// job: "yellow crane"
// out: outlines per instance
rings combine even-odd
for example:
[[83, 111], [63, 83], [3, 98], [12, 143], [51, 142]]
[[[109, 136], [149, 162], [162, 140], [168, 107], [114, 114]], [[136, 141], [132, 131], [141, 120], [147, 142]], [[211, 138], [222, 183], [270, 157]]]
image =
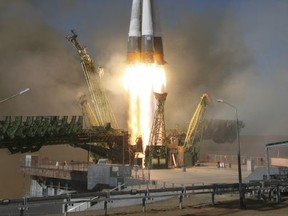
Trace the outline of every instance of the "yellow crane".
[[[91, 98], [93, 111], [96, 118], [96, 126], [104, 126], [109, 123], [111, 124], [112, 128], [118, 129], [119, 127], [115, 117], [108, 99], [101, 85], [100, 78], [103, 74], [104, 70], [100, 67], [96, 70], [93, 62], [90, 56], [87, 52], [86, 47], [82, 47], [77, 40], [77, 35], [72, 29], [72, 35], [66, 37], [75, 47], [77, 49], [78, 53], [81, 58], [81, 64], [88, 87]], [[81, 105], [88, 105], [86, 102]], [[88, 107], [86, 106], [86, 108], [90, 108]]]
[[189, 123], [188, 129], [186, 133], [186, 135], [183, 146], [178, 147], [178, 150], [181, 156], [182, 154], [182, 162], [183, 162], [182, 166], [185, 168], [187, 166], [194, 165], [198, 158], [199, 151], [199, 147], [197, 145], [197, 141], [200, 141], [202, 135], [200, 129], [199, 131], [199, 126], [203, 119], [209, 99], [207, 94], [206, 93], [202, 95], [202, 96], [194, 114], [193, 115]]
[[86, 95], [83, 95], [79, 97], [79, 101], [82, 107], [82, 111], [84, 119], [85, 127], [88, 128], [95, 127], [100, 125], [96, 117], [90, 104], [87, 100]]

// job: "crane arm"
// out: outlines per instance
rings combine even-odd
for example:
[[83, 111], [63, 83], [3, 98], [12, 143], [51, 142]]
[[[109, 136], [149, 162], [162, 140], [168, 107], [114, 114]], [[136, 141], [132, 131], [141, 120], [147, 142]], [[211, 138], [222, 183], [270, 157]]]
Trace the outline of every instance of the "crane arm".
[[81, 95], [83, 96], [80, 96], [79, 101], [82, 107], [84, 116], [86, 118], [87, 122], [87, 127], [93, 127], [98, 126], [100, 125], [96, 117], [90, 104], [87, 100], [85, 95]]
[[108, 99], [105, 93], [102, 88], [100, 80], [100, 76], [104, 73], [102, 67], [96, 70], [93, 62], [85, 47], [82, 47], [77, 40], [77, 35], [72, 29], [72, 35], [66, 37], [70, 43], [71, 42], [74, 45], [78, 52], [81, 58], [81, 64], [89, 91], [92, 103], [93, 111], [95, 115], [100, 126], [104, 126], [105, 124], [110, 123], [113, 128], [119, 128], [118, 124], [115, 117]]
[[190, 121], [186, 135], [184, 143], [184, 149], [188, 149], [190, 146], [192, 136], [194, 138], [200, 122], [202, 121], [206, 108], [208, 101], [208, 96], [205, 92], [205, 94], [203, 94], [195, 112]]

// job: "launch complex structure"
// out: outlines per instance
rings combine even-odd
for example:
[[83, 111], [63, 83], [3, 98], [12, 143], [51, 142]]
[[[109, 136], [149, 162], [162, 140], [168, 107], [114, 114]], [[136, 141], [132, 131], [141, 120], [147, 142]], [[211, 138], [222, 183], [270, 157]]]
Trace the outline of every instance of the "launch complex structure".
[[[282, 192], [287, 193], [287, 169], [280, 169], [278, 174], [272, 174], [273, 170], [268, 170], [266, 175], [267, 181], [263, 179], [243, 184], [242, 182], [229, 184], [194, 185], [166, 188], [164, 184], [161, 189], [152, 189], [147, 185], [156, 183], [150, 179], [150, 170], [181, 167], [186, 172], [186, 167], [198, 165], [200, 159], [200, 148], [202, 140], [206, 139], [213, 140], [215, 144], [220, 143], [233, 143], [237, 137], [239, 130], [244, 127], [243, 122], [233, 120], [205, 119], [205, 113], [211, 99], [206, 93], [202, 95], [186, 129], [166, 129], [164, 105], [167, 97], [166, 86], [165, 64], [161, 32], [156, 4], [156, 0], [133, 0], [128, 38], [127, 61], [127, 69], [125, 75], [126, 86], [129, 97], [129, 130], [120, 129], [101, 81], [104, 71], [102, 67], [96, 68], [92, 59], [88, 53], [87, 48], [80, 45], [75, 32], [65, 38], [76, 48], [81, 61], [81, 65], [90, 96], [82, 95], [78, 98], [81, 106], [83, 115], [79, 116], [8, 116], [0, 118], [0, 148], [7, 148], [12, 154], [21, 153], [25, 154], [21, 166], [21, 170], [31, 177], [30, 192], [22, 199], [0, 200], [1, 213], [5, 209], [8, 213], [20, 211], [20, 215], [24, 215], [24, 211], [43, 211], [44, 205], [51, 206], [46, 212], [57, 213], [62, 212], [66, 215], [71, 210], [75, 209], [74, 205], [80, 206], [85, 205], [87, 209], [103, 202], [105, 214], [107, 216], [107, 203], [115, 200], [141, 199], [144, 211], [146, 201], [163, 196], [174, 196], [179, 198], [179, 205], [181, 209], [183, 198], [197, 194], [210, 193], [214, 205], [214, 196], [218, 194], [239, 192], [240, 200], [244, 200], [246, 193], [257, 194], [262, 197], [281, 201]], [[43, 146], [68, 144], [74, 147], [84, 149], [88, 151], [89, 158], [87, 162], [72, 161], [61, 163], [57, 161], [41, 161], [35, 153]], [[267, 163], [269, 167], [268, 150], [276, 146], [286, 146], [287, 142], [266, 144]], [[145, 189], [122, 190], [123, 188], [140, 184], [145, 185]], [[148, 170], [148, 176], [144, 175], [144, 170]], [[101, 191], [105, 187], [113, 190]], [[275, 163], [284, 163], [278, 159]]]
[[[8, 116], [0, 118], [0, 148], [7, 148], [12, 154], [19, 153], [29, 154], [22, 164], [24, 172], [31, 175], [38, 184], [55, 185], [60, 188], [62, 184], [67, 188], [78, 189], [81, 184], [80, 190], [87, 190], [87, 168], [79, 170], [80, 164], [70, 163], [67, 169], [59, 169], [54, 164], [52, 171], [50, 166], [39, 166], [40, 160], [32, 155], [43, 146], [48, 145], [66, 144], [87, 150], [91, 160], [87, 161], [88, 165], [104, 158], [110, 160], [113, 164], [132, 165], [144, 165], [150, 169], [161, 169], [186, 166], [192, 166], [199, 161], [199, 145], [202, 139], [213, 139], [216, 143], [233, 142], [236, 137], [236, 126], [235, 121], [227, 120], [212, 120], [204, 119], [205, 110], [209, 102], [208, 94], [203, 94], [195, 112], [192, 116], [187, 130], [165, 129], [164, 106], [167, 95], [165, 91], [165, 72], [163, 66], [166, 62], [164, 58], [162, 40], [157, 12], [156, 1], [144, 0], [133, 0], [128, 40], [127, 62], [128, 68], [127, 74], [138, 73], [138, 68], [143, 67], [140, 71], [144, 72], [144, 77], [151, 76], [145, 86], [149, 86], [148, 93], [143, 96], [142, 92], [137, 92], [135, 102], [133, 97], [134, 89], [129, 85], [130, 109], [129, 119], [130, 123], [136, 117], [131, 114], [138, 111], [138, 115], [147, 113], [142, 110], [143, 105], [153, 108], [153, 95], [156, 101], [156, 109], [151, 111], [149, 116], [142, 116], [136, 119], [136, 124], [129, 124], [129, 131], [120, 129], [101, 82], [104, 69], [100, 67], [96, 68], [88, 52], [86, 47], [81, 46], [77, 39], [77, 34], [73, 30], [71, 35], [67, 36], [67, 40], [73, 44], [79, 55], [90, 96], [83, 95], [78, 99], [84, 114], [80, 116]], [[123, 168], [111, 168], [111, 176], [115, 175], [122, 184], [124, 176], [130, 175]], [[155, 81], [155, 74], [163, 77]], [[148, 104], [140, 103], [148, 98]], [[245, 127], [241, 121], [239, 127]], [[149, 133], [144, 133], [148, 126]], [[59, 193], [55, 190], [52, 194]], [[133, 131], [134, 125], [137, 131]], [[142, 127], [145, 121], [146, 126]], [[124, 174], [119, 177], [119, 173]]]

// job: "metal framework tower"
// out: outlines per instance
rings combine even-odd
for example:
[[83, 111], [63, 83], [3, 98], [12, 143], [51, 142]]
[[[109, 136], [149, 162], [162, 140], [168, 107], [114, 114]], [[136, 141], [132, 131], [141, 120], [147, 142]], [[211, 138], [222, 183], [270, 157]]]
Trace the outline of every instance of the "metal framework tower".
[[156, 168], [167, 168], [168, 164], [168, 156], [167, 149], [165, 124], [164, 113], [164, 105], [167, 95], [167, 93], [155, 93], [154, 91], [154, 95], [157, 101], [157, 108], [154, 115], [154, 118], [150, 135], [149, 144], [146, 149], [145, 152], [145, 159], [146, 165], [151, 168], [151, 167]]
[[91, 106], [86, 97], [86, 95], [82, 95], [79, 97], [79, 101], [82, 106], [82, 111], [84, 119], [83, 124], [84, 122], [84, 128], [91, 128], [100, 125], [98, 121], [97, 117], [96, 117], [92, 107]]
[[114, 129], [119, 128], [119, 127], [107, 97], [101, 86], [100, 78], [103, 73], [103, 69], [101, 68], [96, 69], [92, 60], [88, 53], [86, 48], [81, 46], [77, 40], [77, 34], [72, 30], [72, 35], [66, 37], [75, 47], [77, 49], [78, 53], [81, 58], [81, 64], [85, 77], [88, 87], [91, 98], [93, 110], [99, 124], [98, 126], [103, 126], [109, 122]]
[[185, 167], [195, 165], [195, 164], [199, 158], [199, 154], [200, 148], [199, 144], [202, 138], [203, 134], [203, 127], [201, 127], [201, 124], [203, 120], [206, 109], [209, 99], [208, 95], [205, 92], [202, 97], [192, 118], [190, 121], [188, 129], [186, 135], [183, 147], [178, 147], [178, 151], [179, 153], [178, 155], [183, 157], [182, 161], [183, 163], [183, 171], [185, 171]]
[[154, 95], [157, 101], [157, 108], [154, 115], [154, 118], [150, 135], [149, 144], [151, 146], [162, 146], [166, 145], [166, 132], [165, 128], [164, 109], [164, 104], [166, 100], [167, 94], [168, 93], [155, 93], [154, 91]]

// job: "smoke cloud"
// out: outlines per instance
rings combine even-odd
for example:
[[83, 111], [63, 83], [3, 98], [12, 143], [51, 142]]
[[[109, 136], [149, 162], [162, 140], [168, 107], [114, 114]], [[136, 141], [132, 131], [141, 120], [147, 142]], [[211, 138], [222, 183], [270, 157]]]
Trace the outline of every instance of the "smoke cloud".
[[[283, 134], [287, 130], [286, 117], [286, 87], [285, 83], [288, 53], [287, 48], [287, 2], [279, 0], [274, 2], [257, 0], [246, 2], [230, 1], [220, 6], [207, 1], [203, 3], [188, 1], [177, 3], [170, 0], [166, 1], [160, 0], [159, 5], [162, 26], [165, 56], [168, 63], [166, 67], [168, 80], [167, 88], [168, 94], [165, 110], [168, 127], [187, 123], [192, 115], [201, 96], [206, 91], [214, 102], [219, 97], [238, 107], [239, 117], [246, 124], [243, 132], [265, 134]], [[66, 40], [65, 35], [74, 27], [79, 34], [79, 42], [88, 46], [88, 50], [97, 65], [104, 66], [106, 72], [103, 83], [122, 127], [126, 128], [126, 95], [122, 86], [122, 77], [125, 66], [126, 44], [130, 13], [131, 1], [99, 1], [94, 2], [64, 1], [60, 2], [56, 1], [1, 1], [0, 29], [1, 33], [0, 74], [0, 96], [3, 98], [27, 87], [31, 88], [30, 92], [18, 98], [1, 105], [2, 115], [81, 114], [76, 98], [78, 94], [87, 91], [84, 79], [76, 52]], [[222, 105], [211, 103], [208, 114], [212, 117], [233, 118], [233, 110]], [[112, 9], [115, 13], [110, 13]]]
[[[168, 63], [165, 67], [167, 72], [167, 89], [168, 95], [165, 107], [166, 128], [174, 128], [177, 124], [184, 125], [189, 122], [203, 93], [208, 93], [212, 100], [207, 113], [208, 118], [236, 118], [231, 107], [215, 103], [215, 99], [221, 98], [237, 107], [240, 119], [246, 125], [241, 133], [263, 135], [284, 134], [288, 131], [287, 98], [288, 85], [286, 83], [287, 78], [288, 36], [288, 2], [283, 0], [270, 1], [266, 0], [240, 1], [189, 1], [159, 0], [160, 17], [162, 26], [165, 58]], [[122, 86], [122, 78], [125, 68], [126, 46], [132, 0], [63, 1], [51, 0], [1, 0], [0, 8], [0, 100], [28, 87], [32, 90], [14, 99], [0, 105], [1, 116], [12, 115], [82, 115], [76, 97], [81, 93], [88, 93], [80, 62], [75, 49], [64, 37], [74, 28], [79, 35], [80, 44], [86, 46], [96, 65], [105, 67], [103, 83], [121, 128], [125, 129], [128, 109], [127, 96]], [[39, 151], [40, 156], [46, 153]], [[78, 155], [71, 153], [72, 158]], [[1, 152], [1, 157], [6, 153]]]
[[1, 115], [67, 115], [76, 114], [80, 115], [80, 110], [76, 101], [76, 97], [79, 92], [86, 91], [85, 86], [84, 79], [80, 69], [79, 62], [73, 52], [69, 50], [64, 36], [55, 29], [43, 21], [35, 8], [29, 2], [17, 1], [13, 1], [9, 4], [4, 2], [1, 8], [0, 30], [1, 32], [0, 38], [1, 42], [0, 47], [1, 51], [0, 56], [0, 71], [1, 75], [0, 86], [0, 97], [4, 98], [19, 92], [28, 87], [32, 90], [6, 103], [1, 104]]
[[216, 104], [216, 99], [221, 98], [237, 107], [240, 120], [244, 121], [245, 127], [241, 132], [245, 134], [273, 135], [277, 134], [285, 135], [287, 130], [287, 115], [286, 106], [287, 97], [285, 93], [287, 89], [285, 82], [287, 78], [287, 40], [288, 29], [287, 25], [288, 3], [284, 1], [260, 1], [256, 0], [247, 2], [231, 1], [221, 8], [217, 4], [209, 4], [204, 2], [202, 6], [207, 8], [197, 11], [189, 1], [178, 4], [173, 20], [169, 22], [170, 10], [169, 12], [162, 8], [162, 16], [164, 37], [164, 44], [168, 73], [168, 95], [166, 109], [167, 121], [171, 128], [177, 122], [188, 122], [193, 113], [202, 93], [207, 92], [213, 101], [208, 108], [208, 116], [214, 118], [235, 118], [235, 111], [224, 104]]

